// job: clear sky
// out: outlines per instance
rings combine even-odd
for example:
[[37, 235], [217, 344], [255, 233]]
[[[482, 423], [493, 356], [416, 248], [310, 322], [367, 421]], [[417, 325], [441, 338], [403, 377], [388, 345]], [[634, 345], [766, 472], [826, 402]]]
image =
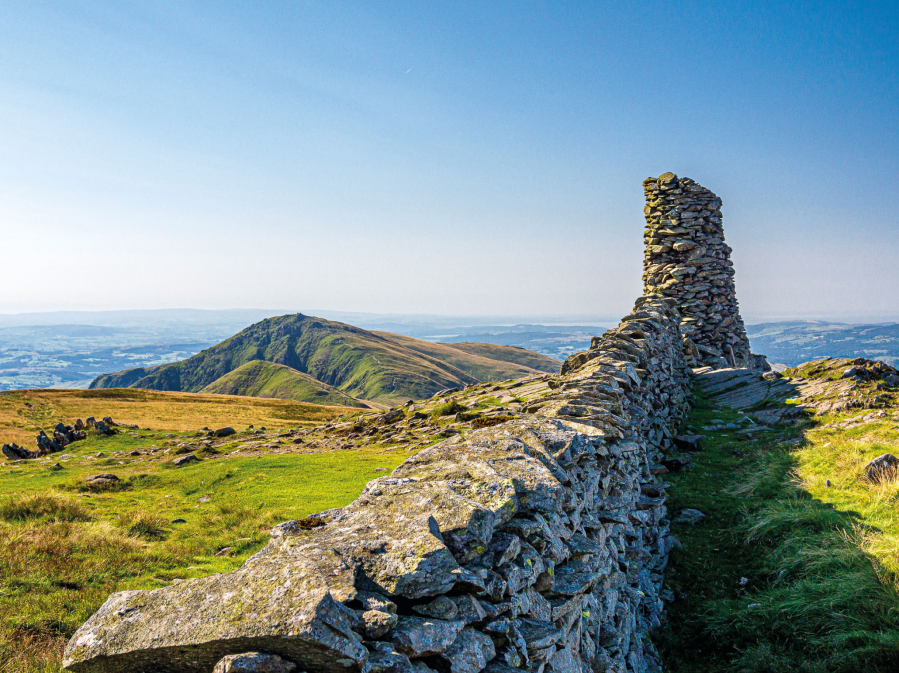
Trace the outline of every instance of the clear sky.
[[404, 313], [622, 315], [641, 291], [643, 178], [669, 171], [691, 177], [723, 197], [725, 234], [734, 249], [738, 295], [746, 317], [899, 318], [899, 13], [893, 3], [713, 2], [256, 2], [52, 2], [4, 0], [0, 10], [0, 312], [91, 309], [258, 307]]

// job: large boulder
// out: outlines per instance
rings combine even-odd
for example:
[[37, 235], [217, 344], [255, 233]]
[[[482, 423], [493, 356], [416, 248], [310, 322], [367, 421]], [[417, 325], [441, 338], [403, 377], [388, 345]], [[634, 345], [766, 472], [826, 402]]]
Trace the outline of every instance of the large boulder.
[[345, 608], [332, 599], [326, 580], [313, 560], [298, 556], [256, 556], [235, 572], [186, 581], [153, 591], [127, 591], [114, 594], [73, 636], [65, 649], [63, 668], [73, 672], [108, 673], [209, 673], [224, 656], [256, 651], [279, 656], [310, 671], [361, 671], [368, 654], [353, 631]]

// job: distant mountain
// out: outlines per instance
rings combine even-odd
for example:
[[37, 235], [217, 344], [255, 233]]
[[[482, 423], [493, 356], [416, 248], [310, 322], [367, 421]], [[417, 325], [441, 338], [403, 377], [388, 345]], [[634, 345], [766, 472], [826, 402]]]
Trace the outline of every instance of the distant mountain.
[[812, 321], [789, 321], [746, 326], [747, 332], [754, 352], [765, 354], [770, 362], [794, 366], [801, 363], [825, 357], [844, 357], [848, 358], [863, 357], [884, 361], [895, 366], [899, 363], [899, 324], [893, 323], [857, 325]]
[[332, 406], [362, 407], [367, 409], [367, 405], [335, 388], [322, 383], [310, 376], [284, 365], [257, 360], [245, 364], [226, 374], [205, 387], [199, 392], [204, 393], [247, 396], [299, 401]]
[[[113, 388], [128, 387], [187, 392], [198, 392], [248, 363], [262, 361], [283, 365], [356, 399], [387, 406], [410, 399], [423, 399], [442, 389], [461, 386], [485, 380], [499, 380], [558, 370], [559, 362], [534, 353], [530, 358], [534, 367], [519, 363], [527, 359], [519, 348], [490, 345], [490, 357], [446, 344], [436, 344], [394, 334], [371, 332], [345, 324], [299, 314], [293, 314], [267, 319], [250, 326], [234, 336], [183, 361], [152, 367], [146, 367], [99, 376], [91, 384], [91, 388]], [[253, 376], [285, 376], [281, 370], [268, 368], [261, 370], [249, 370], [235, 378], [242, 384], [252, 380], [251, 388], [275, 389], [278, 385], [263, 383]], [[244, 389], [227, 378], [222, 384], [232, 390]]]

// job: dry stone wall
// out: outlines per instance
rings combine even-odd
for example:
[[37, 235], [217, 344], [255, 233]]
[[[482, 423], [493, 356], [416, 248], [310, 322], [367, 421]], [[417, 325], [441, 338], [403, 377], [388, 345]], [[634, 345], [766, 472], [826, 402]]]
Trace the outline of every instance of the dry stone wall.
[[663, 618], [663, 577], [670, 546], [663, 463], [673, 463], [674, 431], [690, 410], [690, 365], [765, 367], [764, 358], [752, 355], [736, 302], [730, 251], [723, 239], [719, 198], [695, 182], [669, 173], [647, 182], [645, 294], [617, 327], [592, 340], [590, 349], [567, 359], [510, 421], [453, 436], [410, 457], [389, 476], [371, 481], [353, 504], [275, 526], [269, 544], [233, 573], [180, 582], [159, 590], [117, 592], [74, 634], [65, 651], [64, 668], [77, 673], [202, 673], [236, 671], [288, 671], [366, 673], [642, 673], [662, 670], [648, 634]]
[[517, 673], [643, 672], [661, 670], [647, 632], [662, 620], [662, 580], [670, 545], [659, 454], [671, 445], [672, 431], [688, 412], [690, 388], [677, 311], [672, 300], [644, 296], [618, 327], [593, 340], [590, 350], [568, 359], [541, 399], [530, 402], [521, 418], [445, 440], [411, 457], [389, 476], [372, 481], [353, 504], [274, 527], [270, 543], [233, 573], [185, 581], [154, 591], [128, 591], [115, 594], [75, 633], [66, 650], [64, 666], [70, 671], [100, 673], [206, 673], [234, 669], [234, 660], [263, 662], [269, 671], [292, 665], [307, 672], [426, 673]]
[[688, 342], [688, 349], [699, 364], [716, 367], [747, 367], [762, 369], [767, 365], [762, 357], [751, 355], [749, 342], [739, 311], [735, 290], [733, 264], [730, 260], [731, 249], [724, 241], [720, 197], [688, 178], [678, 178], [674, 173], [666, 173], [657, 178], [649, 178], [643, 182], [646, 199], [645, 215], [647, 225], [645, 231], [644, 294], [656, 293], [675, 300], [683, 316], [681, 329]]

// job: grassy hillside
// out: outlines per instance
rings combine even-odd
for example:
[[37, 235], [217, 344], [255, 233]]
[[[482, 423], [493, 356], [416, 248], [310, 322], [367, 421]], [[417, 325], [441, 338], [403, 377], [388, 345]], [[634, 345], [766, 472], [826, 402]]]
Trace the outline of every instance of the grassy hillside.
[[[393, 405], [409, 399], [424, 399], [442, 389], [467, 385], [482, 380], [501, 379], [532, 374], [533, 370], [520, 364], [488, 359], [445, 346], [402, 337], [371, 332], [341, 323], [295, 314], [265, 320], [250, 327], [224, 342], [183, 361], [135, 372], [128, 370], [99, 377], [91, 384], [91, 388], [112, 388], [129, 387], [162, 390], [198, 392], [218, 379], [249, 362], [261, 360], [283, 365], [304, 373], [355, 398], [383, 405]], [[453, 360], [445, 361], [431, 354], [440, 351]]]
[[334, 406], [365, 407], [368, 406], [334, 388], [320, 382], [308, 375], [283, 365], [257, 360], [243, 365], [221, 377], [201, 390], [201, 393], [245, 396], [299, 401]]
[[281, 400], [214, 395], [177, 393], [132, 389], [96, 390], [52, 390], [31, 389], [0, 392], [0, 443], [15, 442], [29, 449], [34, 449], [34, 439], [39, 429], [50, 431], [57, 422], [71, 423], [78, 418], [111, 416], [116, 422], [175, 431], [194, 430], [206, 426], [213, 428], [230, 425], [239, 430], [249, 425], [274, 427], [293, 426], [315, 426], [355, 409]]
[[373, 332], [385, 339], [438, 361], [449, 364], [481, 381], [498, 381], [536, 373], [557, 373], [561, 365], [558, 361], [543, 355], [515, 347], [482, 343], [433, 343], [401, 335], [384, 332]]
[[[109, 437], [94, 436], [66, 447], [68, 457], [0, 464], [0, 673], [59, 673], [62, 650], [68, 637], [116, 590], [159, 588], [178, 580], [234, 570], [266, 543], [271, 525], [351, 502], [367, 482], [393, 468], [408, 455], [403, 451], [377, 448], [319, 453], [295, 453], [282, 447], [276, 455], [229, 445], [228, 440], [216, 440], [212, 451], [196, 451], [201, 460], [177, 469], [171, 462], [186, 443], [195, 441], [195, 433], [140, 432]], [[89, 487], [84, 478], [99, 473], [114, 473], [121, 479], [112, 488]], [[277, 442], [277, 435], [269, 435], [264, 442]], [[248, 398], [231, 398], [233, 406]]]
[[542, 372], [555, 374], [559, 372], [561, 365], [561, 361], [517, 346], [508, 346], [476, 342], [461, 342], [448, 344], [456, 349], [486, 358], [514, 363]]

